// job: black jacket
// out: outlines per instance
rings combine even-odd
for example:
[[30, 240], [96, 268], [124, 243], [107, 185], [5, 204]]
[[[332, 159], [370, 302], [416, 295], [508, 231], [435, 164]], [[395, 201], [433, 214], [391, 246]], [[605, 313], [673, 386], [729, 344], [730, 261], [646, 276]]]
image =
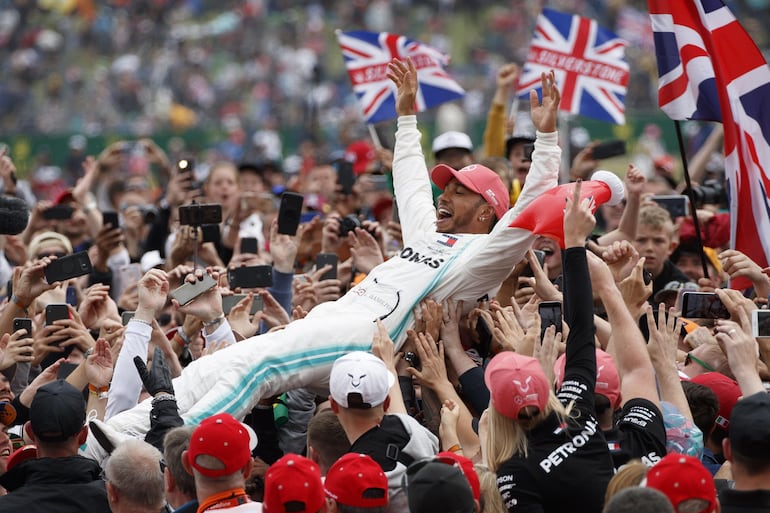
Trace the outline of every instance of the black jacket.
[[596, 360], [595, 356], [592, 291], [585, 248], [568, 248], [564, 253], [564, 317], [570, 329], [566, 345], [566, 361], [564, 381], [557, 395], [562, 404], [574, 403], [571, 416], [562, 424], [555, 412], [528, 432], [528, 456], [515, 455], [497, 468], [497, 486], [508, 513], [598, 513], [602, 511], [605, 490], [613, 474], [613, 465], [608, 446], [595, 417], [594, 391], [596, 382]]
[[101, 468], [94, 460], [78, 456], [59, 458], [43, 458], [24, 461], [0, 477], [0, 483], [10, 494], [0, 497], [0, 513], [83, 513], [111, 513], [104, 481], [100, 478]]

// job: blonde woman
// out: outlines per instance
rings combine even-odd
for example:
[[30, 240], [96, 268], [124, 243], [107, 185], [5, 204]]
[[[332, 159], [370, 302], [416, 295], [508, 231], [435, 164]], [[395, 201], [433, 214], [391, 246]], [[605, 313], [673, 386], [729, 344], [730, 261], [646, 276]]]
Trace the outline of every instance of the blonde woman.
[[[584, 243], [596, 223], [591, 211], [591, 198], [580, 200], [580, 185], [578, 181], [573, 197], [568, 199], [564, 217], [564, 237], [566, 249], [563, 256], [565, 316], [570, 329], [567, 342], [565, 378], [557, 396], [537, 359], [511, 352], [500, 353], [492, 359], [485, 373], [485, 380], [490, 392], [484, 455], [488, 465], [497, 475], [497, 486], [508, 512], [564, 512], [599, 513], [602, 509], [605, 490], [613, 472], [613, 465], [607, 444], [594, 417], [594, 390], [596, 378], [592, 291]], [[554, 327], [549, 327], [545, 337], [553, 336]]]

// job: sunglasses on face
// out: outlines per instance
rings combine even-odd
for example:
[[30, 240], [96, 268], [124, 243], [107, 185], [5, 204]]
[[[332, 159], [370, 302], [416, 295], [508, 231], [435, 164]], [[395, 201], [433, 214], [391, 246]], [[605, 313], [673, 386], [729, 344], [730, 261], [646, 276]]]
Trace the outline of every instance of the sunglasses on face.
[[712, 366], [689, 353], [687, 354], [684, 361], [684, 365], [687, 366], [693, 362], [710, 372], [715, 372], [715, 370]]

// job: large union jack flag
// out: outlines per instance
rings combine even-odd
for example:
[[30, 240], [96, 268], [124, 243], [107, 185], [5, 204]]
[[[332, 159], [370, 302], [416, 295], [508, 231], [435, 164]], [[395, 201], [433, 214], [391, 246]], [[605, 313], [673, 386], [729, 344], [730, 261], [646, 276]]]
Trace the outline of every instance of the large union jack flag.
[[625, 59], [625, 48], [628, 43], [612, 32], [599, 26], [594, 20], [576, 15], [571, 15], [545, 8], [539, 17], [526, 62], [517, 87], [517, 95], [526, 96], [530, 89], [539, 89], [541, 73], [554, 70], [561, 92], [560, 110], [618, 124], [625, 124], [624, 102], [629, 76], [629, 66]]
[[[668, 116], [675, 120], [690, 119], [722, 121], [724, 128], [725, 173], [731, 213], [731, 246], [747, 255], [763, 268], [770, 262], [770, 211], [768, 171], [770, 164], [770, 68], [752, 39], [721, 0], [648, 0], [654, 35], [659, 74], [659, 105]], [[740, 289], [750, 286], [748, 280], [741, 278], [731, 282], [732, 287]]]
[[417, 111], [423, 111], [449, 101], [462, 98], [466, 92], [450, 76], [444, 69], [449, 60], [448, 56], [431, 47], [401, 35], [360, 31], [345, 32], [337, 31], [337, 36], [353, 88], [361, 106], [366, 123], [376, 123], [397, 117], [395, 106], [396, 87], [387, 77], [387, 65], [393, 58], [404, 59], [409, 56], [417, 67], [419, 87], [416, 104]]

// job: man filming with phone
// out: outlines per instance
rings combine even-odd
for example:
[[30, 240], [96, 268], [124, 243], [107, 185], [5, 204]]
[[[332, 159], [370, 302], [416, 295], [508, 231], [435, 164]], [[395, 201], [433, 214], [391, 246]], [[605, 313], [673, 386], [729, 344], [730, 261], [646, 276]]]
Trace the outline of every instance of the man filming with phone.
[[[354, 350], [369, 351], [376, 327], [374, 320], [381, 319], [398, 350], [405, 341], [406, 331], [414, 324], [414, 307], [428, 294], [439, 302], [451, 297], [472, 305], [478, 298], [494, 290], [524, 256], [535, 237], [530, 229], [509, 226], [529, 203], [557, 185], [561, 150], [557, 144], [556, 115], [560, 98], [553, 73], [542, 75], [542, 102], [535, 91], [530, 93], [531, 115], [538, 133], [527, 183], [514, 209], [509, 209], [508, 194], [496, 172], [475, 164], [459, 170], [437, 165], [430, 176], [443, 191], [434, 208], [428, 171], [421, 147], [414, 107], [418, 91], [417, 72], [413, 62], [391, 61], [388, 76], [397, 86], [396, 110], [399, 115], [393, 165], [394, 185], [402, 217], [411, 221], [403, 226], [404, 247], [399, 254], [373, 269], [366, 278], [338, 300], [317, 305], [305, 318], [289, 323], [283, 330], [248, 339], [190, 364], [174, 383], [180, 412], [186, 423], [195, 424], [217, 412], [227, 412], [236, 417], [243, 416], [261, 398], [299, 387], [326, 388], [333, 361]], [[197, 315], [208, 330], [226, 326], [219, 292], [215, 286], [180, 311]], [[110, 419], [112, 428], [141, 435], [148, 428], [149, 401]]]

